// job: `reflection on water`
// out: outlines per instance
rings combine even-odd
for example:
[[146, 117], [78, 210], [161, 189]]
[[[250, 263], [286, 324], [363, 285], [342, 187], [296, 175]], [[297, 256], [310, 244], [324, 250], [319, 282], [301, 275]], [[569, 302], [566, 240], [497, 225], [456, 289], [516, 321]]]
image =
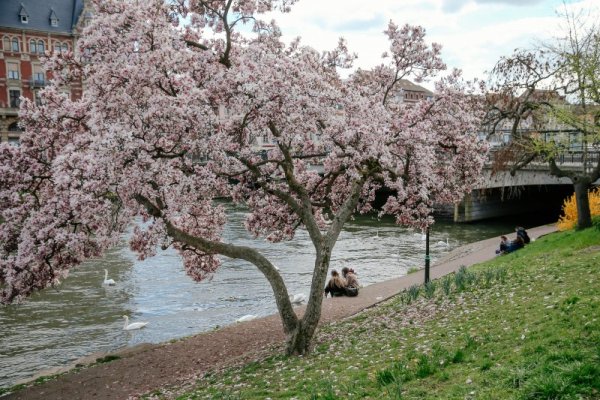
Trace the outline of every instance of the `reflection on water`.
[[[59, 287], [37, 294], [22, 304], [0, 308], [0, 387], [13, 385], [17, 380], [30, 377], [42, 370], [63, 365], [95, 352], [108, 351], [145, 342], [156, 343], [194, 334], [231, 323], [245, 314], [267, 315], [277, 312], [270, 287], [258, 270], [244, 261], [226, 259], [221, 268], [211, 281], [196, 283], [186, 276], [178, 256], [173, 250], [159, 252], [156, 257], [140, 262], [124, 245], [114, 249], [101, 259], [90, 261], [74, 271]], [[332, 268], [340, 269], [343, 262], [357, 270], [360, 283], [366, 285], [404, 275], [409, 268], [423, 264], [424, 243], [419, 232], [410, 231], [394, 225], [392, 219], [379, 220], [370, 216], [358, 216], [341, 234], [332, 258]], [[244, 210], [231, 208], [231, 217], [225, 233], [225, 240], [259, 248], [279, 268], [291, 294], [309, 292], [314, 251], [306, 233], [301, 230], [292, 242], [273, 244], [251, 238], [243, 228]], [[441, 221], [435, 224], [431, 237], [433, 262], [452, 248], [512, 231], [515, 222], [505, 220], [501, 222], [457, 225]], [[128, 315], [132, 322], [142, 320], [151, 322], [144, 330], [129, 332], [123, 330], [123, 315]], [[116, 282], [115, 286], [103, 287], [104, 268]], [[448, 238], [449, 246], [435, 244]]]

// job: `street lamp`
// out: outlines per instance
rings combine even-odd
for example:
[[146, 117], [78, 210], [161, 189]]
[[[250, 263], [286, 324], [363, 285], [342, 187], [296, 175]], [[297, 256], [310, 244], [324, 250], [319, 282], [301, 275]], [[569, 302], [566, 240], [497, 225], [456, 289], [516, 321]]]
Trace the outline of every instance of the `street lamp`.
[[430, 242], [429, 227], [427, 227], [426, 230], [425, 254], [425, 280], [424, 282], [425, 284], [429, 283], [430, 279], [430, 255], [429, 248], [430, 248], [429, 244]]

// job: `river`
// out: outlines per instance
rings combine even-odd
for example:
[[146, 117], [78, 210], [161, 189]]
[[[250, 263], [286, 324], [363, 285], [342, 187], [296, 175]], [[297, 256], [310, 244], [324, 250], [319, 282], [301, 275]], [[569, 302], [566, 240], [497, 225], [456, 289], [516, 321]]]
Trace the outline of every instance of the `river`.
[[[265, 278], [251, 265], [243, 261], [226, 259], [212, 280], [196, 283], [186, 276], [178, 256], [173, 250], [159, 251], [155, 257], [140, 262], [128, 248], [125, 239], [121, 246], [112, 250], [102, 258], [88, 262], [73, 271], [61, 285], [36, 294], [21, 304], [0, 307], [0, 387], [7, 387], [47, 369], [64, 366], [93, 353], [110, 351], [146, 342], [157, 343], [191, 335], [235, 322], [240, 317], [247, 314], [263, 316], [275, 313], [276, 308], [271, 290]], [[331, 268], [341, 269], [343, 263], [354, 268], [362, 286], [405, 275], [411, 267], [423, 266], [424, 244], [420, 233], [396, 226], [391, 218], [379, 218], [359, 215], [345, 227], [333, 252]], [[225, 231], [225, 241], [257, 247], [279, 268], [290, 294], [309, 292], [314, 256], [314, 251], [305, 231], [299, 231], [294, 241], [275, 244], [253, 238], [243, 229], [244, 210], [228, 205], [230, 218]], [[516, 222], [513, 218], [470, 224], [456, 224], [440, 220], [432, 227], [431, 242], [432, 262], [458, 246], [513, 231]], [[149, 321], [145, 329], [129, 332], [123, 330], [123, 315], [128, 315], [131, 321]], [[116, 282], [115, 286], [103, 287], [104, 268]], [[527, 227], [547, 222], [520, 219], [518, 223]], [[449, 246], [438, 244], [448, 239]]]

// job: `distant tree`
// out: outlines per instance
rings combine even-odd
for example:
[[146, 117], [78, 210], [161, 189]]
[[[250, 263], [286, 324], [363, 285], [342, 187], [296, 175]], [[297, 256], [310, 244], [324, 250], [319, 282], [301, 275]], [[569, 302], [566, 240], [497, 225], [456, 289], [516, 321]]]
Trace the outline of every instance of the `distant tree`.
[[[0, 225], [0, 280], [3, 302], [8, 303], [58, 282], [73, 267], [113, 246], [135, 217], [149, 223], [135, 227], [130, 246], [143, 258], [153, 256], [158, 246], [178, 249], [188, 274], [199, 282], [219, 268], [219, 255], [245, 260], [260, 270], [271, 285], [292, 355], [308, 352], [320, 316], [325, 282], [333, 249], [342, 228], [355, 212], [370, 212], [376, 189], [384, 185], [395, 191], [381, 211], [395, 216], [398, 223], [424, 228], [432, 222], [430, 214], [434, 201], [457, 202], [477, 181], [485, 155], [485, 146], [476, 139], [483, 110], [481, 101], [455, 71], [437, 82], [435, 96], [412, 107], [391, 100], [401, 79], [409, 77], [418, 81], [436, 76], [445, 67], [440, 58], [440, 45], [426, 45], [423, 28], [390, 24], [385, 32], [391, 43], [388, 63], [341, 80], [336, 68], [349, 67], [354, 59], [341, 39], [338, 48], [321, 54], [295, 41], [285, 46], [275, 23], [263, 23], [256, 16], [276, 8], [287, 11], [293, 0], [225, 0], [164, 2], [160, 0], [97, 0], [95, 19], [84, 32], [77, 47], [85, 62], [70, 53], [57, 54], [46, 64], [56, 79], [42, 92], [43, 106], [24, 101], [21, 117], [26, 129], [20, 147], [0, 146], [0, 210], [5, 222]], [[292, 239], [299, 228], [306, 229], [317, 253], [306, 311], [300, 319], [293, 310], [284, 281], [274, 265], [257, 249], [223, 241], [221, 236], [227, 217], [224, 207], [214, 200], [226, 196], [250, 209], [245, 224], [248, 231], [272, 242]], [[81, 78], [85, 83], [85, 93], [81, 100], [71, 100], [60, 89]], [[256, 138], [267, 135], [277, 146], [263, 155], [253, 146]], [[236, 28], [249, 23], [256, 34], [246, 38]], [[321, 175], [309, 166], [322, 165]]]
[[[513, 141], [501, 151], [496, 152], [496, 168], [508, 168], [513, 173], [535, 161], [547, 162], [552, 175], [569, 178], [573, 184], [576, 198], [578, 230], [592, 225], [588, 196], [588, 192], [594, 182], [600, 178], [600, 32], [598, 24], [583, 24], [584, 15], [564, 12], [565, 29], [563, 36], [530, 50], [516, 50], [512, 56], [500, 58], [492, 73], [492, 94], [488, 95], [489, 109], [487, 124], [494, 133], [501, 127], [508, 127]], [[577, 170], [562, 167], [558, 160], [576, 147], [582, 166]]]

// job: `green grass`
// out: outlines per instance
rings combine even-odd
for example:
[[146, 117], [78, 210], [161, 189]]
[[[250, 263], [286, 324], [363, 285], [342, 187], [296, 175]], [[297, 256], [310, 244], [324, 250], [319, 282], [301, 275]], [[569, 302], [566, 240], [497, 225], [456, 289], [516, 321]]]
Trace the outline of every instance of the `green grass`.
[[432, 287], [411, 288], [400, 295], [351, 319], [324, 327], [318, 332], [314, 353], [305, 357], [286, 357], [278, 355], [247, 365], [204, 377], [185, 393], [180, 393], [178, 399], [511, 399], [600, 399], [600, 230], [591, 228], [580, 232], [571, 231], [549, 235], [516, 252], [473, 267], [441, 279]]

